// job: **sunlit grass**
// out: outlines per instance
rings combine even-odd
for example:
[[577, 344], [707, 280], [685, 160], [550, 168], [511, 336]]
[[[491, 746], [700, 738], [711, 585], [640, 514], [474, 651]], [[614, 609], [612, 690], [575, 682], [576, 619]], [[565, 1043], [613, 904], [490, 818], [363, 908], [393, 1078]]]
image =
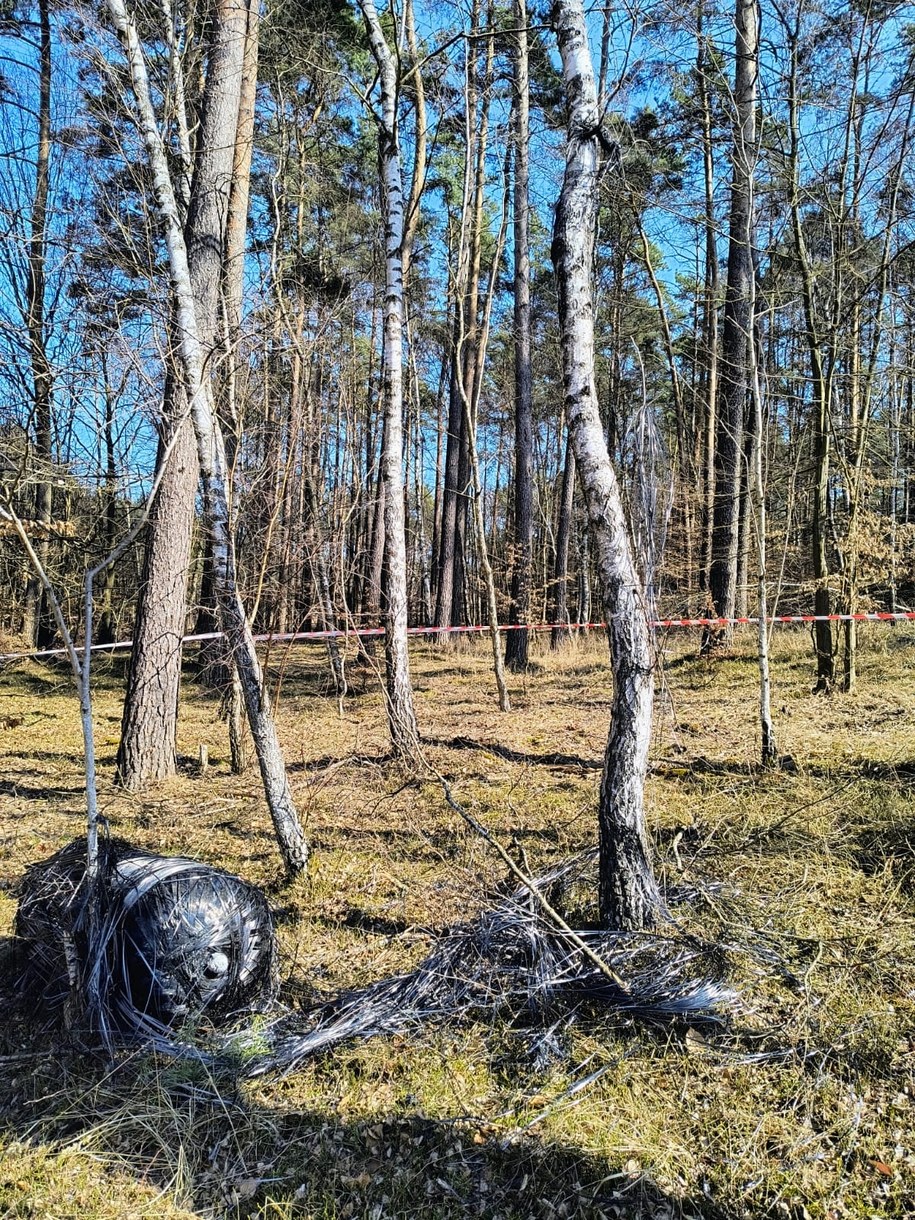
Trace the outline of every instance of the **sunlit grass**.
[[[735, 949], [728, 967], [744, 998], [737, 1025], [783, 1057], [744, 1063], [684, 1030], [628, 1030], [583, 1020], [570, 1039], [567, 1059], [536, 1072], [519, 1031], [467, 1021], [342, 1047], [287, 1077], [243, 1085], [196, 1065], [134, 1055], [115, 1070], [18, 1020], [0, 1025], [0, 1216], [94, 1217], [215, 1215], [273, 1217], [644, 1216], [878, 1218], [910, 1216], [915, 1192], [915, 718], [915, 632], [880, 626], [863, 631], [858, 691], [814, 698], [809, 641], [800, 631], [773, 637], [774, 709], [783, 769], [759, 771], [753, 640], [741, 639], [729, 660], [701, 661], [673, 634], [666, 642], [668, 671], [656, 718], [647, 804], [664, 876], [708, 888], [708, 900], [688, 916], [690, 928], [712, 938], [767, 947], [771, 963]], [[280, 724], [297, 798], [315, 848], [308, 877], [285, 886], [255, 772], [233, 778], [216, 699], [186, 682], [180, 732], [181, 775], [152, 791], [129, 797], [111, 783], [120, 714], [118, 663], [100, 665], [96, 709], [103, 806], [113, 831], [155, 850], [193, 854], [266, 885], [276, 911], [289, 999], [300, 1002], [409, 968], [445, 926], [471, 916], [506, 879], [505, 868], [447, 807], [436, 784], [414, 785], [388, 761], [381, 700], [374, 679], [351, 665], [352, 691], [342, 714], [322, 692], [326, 659], [318, 648], [281, 655]], [[514, 713], [499, 714], [485, 646], [475, 643], [440, 653], [423, 642], [413, 647], [418, 711], [429, 757], [468, 809], [536, 868], [594, 843], [596, 788], [610, 709], [605, 640], [595, 636], [555, 656], [538, 640], [532, 673], [511, 678]], [[9, 936], [15, 909], [11, 886], [25, 868], [79, 833], [83, 811], [76, 706], [64, 674], [34, 667], [0, 677], [0, 711], [17, 725], [0, 731], [0, 936]], [[201, 743], [209, 747], [211, 766], [204, 780], [195, 769]], [[603, 1070], [577, 1093], [575, 1083]]]

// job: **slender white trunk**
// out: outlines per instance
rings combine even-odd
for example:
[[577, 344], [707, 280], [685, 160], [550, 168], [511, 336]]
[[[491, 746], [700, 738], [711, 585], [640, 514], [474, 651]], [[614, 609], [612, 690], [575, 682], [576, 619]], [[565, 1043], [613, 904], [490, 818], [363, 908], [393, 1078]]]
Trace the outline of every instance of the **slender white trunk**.
[[[759, 705], [761, 740], [761, 760], [764, 767], [773, 764], [778, 754], [771, 712], [771, 689], [769, 659], [769, 639], [767, 583], [766, 511], [764, 473], [764, 419], [762, 386], [759, 366], [755, 324], [748, 339], [749, 371], [755, 440], [750, 482], [757, 536], [758, 596], [758, 626]], [[756, 294], [755, 277], [751, 283], [751, 317], [755, 318]], [[748, 232], [748, 240], [752, 240], [752, 234]]]
[[[769, 661], [769, 640], [767, 582], [766, 513], [764, 471], [764, 407], [756, 324], [757, 308], [756, 274], [754, 262], [755, 241], [755, 166], [758, 153], [755, 123], [747, 133], [753, 144], [741, 143], [740, 153], [744, 164], [746, 200], [745, 229], [742, 240], [748, 255], [750, 270], [746, 285], [749, 322], [747, 337], [747, 372], [752, 410], [752, 456], [748, 479], [756, 526], [758, 582], [758, 625], [759, 706], [761, 741], [761, 762], [765, 767], [775, 762], [777, 750], [771, 711], [771, 687]], [[753, 48], [758, 47], [758, 10], [754, 9], [749, 19], [757, 24], [757, 33], [749, 40]]]
[[[505, 665], [499, 626], [496, 583], [489, 555], [483, 513], [483, 491], [477, 445], [477, 426], [482, 378], [475, 381], [472, 397], [469, 398], [463, 382], [459, 378], [458, 387], [462, 400], [472, 479], [472, 510], [476, 548], [486, 593], [487, 621], [493, 655], [493, 667], [497, 688], [500, 710], [506, 713], [512, 709], [505, 674]], [[505, 191], [500, 227], [489, 280], [489, 286], [476, 357], [480, 364], [485, 361], [489, 335], [495, 284], [501, 263], [507, 227], [509, 169], [507, 157], [505, 169]], [[458, 350], [459, 364], [464, 334], [459, 337]]]
[[125, 51], [140, 119], [140, 128], [148, 155], [155, 194], [165, 234], [174, 297], [180, 363], [185, 379], [197, 444], [206, 507], [210, 526], [222, 624], [238, 670], [266, 796], [287, 872], [301, 872], [307, 860], [307, 844], [296, 811], [253, 638], [239, 595], [231, 533], [226, 456], [222, 435], [216, 419], [210, 383], [204, 376], [204, 348], [200, 338], [186, 244], [162, 138], [155, 118], [145, 61], [134, 24], [122, 0], [108, 0], [108, 6]]
[[418, 738], [408, 657], [408, 613], [403, 474], [403, 381], [402, 372], [404, 203], [397, 126], [397, 83], [395, 62], [385, 39], [373, 0], [359, 0], [380, 78], [382, 112], [378, 121], [379, 164], [385, 237], [384, 368], [384, 440], [382, 456], [382, 476], [384, 503], [384, 549], [386, 576], [384, 604], [386, 676], [386, 700], [390, 734], [395, 755], [412, 764], [418, 763]]
[[593, 248], [599, 181], [599, 108], [581, 0], [554, 0], [553, 19], [562, 60], [566, 97], [568, 132], [565, 173], [556, 211], [552, 252], [557, 279], [566, 415], [594, 540], [609, 633], [614, 684], [612, 714], [600, 794], [600, 918], [609, 926], [632, 928], [654, 925], [663, 906], [652, 870], [644, 816], [644, 789], [652, 724], [653, 670], [645, 597], [633, 558], [628, 528], [599, 413], [594, 376]]

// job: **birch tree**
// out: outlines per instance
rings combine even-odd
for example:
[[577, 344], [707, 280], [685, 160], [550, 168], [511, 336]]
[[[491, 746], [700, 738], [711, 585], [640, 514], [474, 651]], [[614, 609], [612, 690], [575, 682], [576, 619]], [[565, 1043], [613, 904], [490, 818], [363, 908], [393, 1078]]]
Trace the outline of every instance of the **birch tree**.
[[611, 463], [597, 403], [594, 366], [593, 246], [601, 167], [601, 121], [582, 0], [555, 0], [552, 17], [561, 56], [567, 115], [566, 167], [554, 221], [552, 255], [557, 282], [566, 417], [593, 537], [609, 634], [614, 690], [599, 802], [600, 859], [599, 863], [600, 913], [604, 925], [623, 928], [646, 928], [656, 923], [663, 906], [653, 873], [644, 815], [644, 790], [652, 723], [653, 669], [645, 595], [634, 560], [617, 478]]
[[385, 39], [373, 0], [359, 0], [380, 82], [381, 112], [377, 117], [379, 164], [385, 243], [385, 277], [383, 355], [383, 401], [384, 419], [382, 465], [384, 508], [384, 552], [386, 576], [384, 603], [386, 678], [386, 704], [390, 736], [395, 755], [409, 764], [418, 764], [418, 738], [409, 665], [407, 628], [408, 610], [403, 471], [403, 398], [402, 341], [404, 317], [403, 276], [404, 206], [397, 122], [397, 75], [395, 59]]
[[[139, 125], [149, 162], [155, 195], [165, 235], [178, 339], [178, 352], [197, 444], [198, 457], [210, 530], [221, 623], [238, 672], [265, 792], [284, 863], [289, 874], [305, 869], [307, 846], [291, 792], [267, 690], [239, 591], [230, 523], [229, 484], [225, 445], [216, 416], [211, 383], [205, 373], [206, 350], [201, 338], [187, 248], [164, 143], [155, 117], [146, 65], [136, 28], [122, 0], [108, 0], [109, 11], [125, 51], [138, 112]], [[234, 152], [234, 138], [229, 149], [230, 159]], [[221, 260], [221, 250], [214, 253]]]
[[[187, 606], [186, 592], [199, 472], [193, 423], [188, 412], [185, 380], [170, 367], [166, 378], [159, 456], [171, 453], [150, 521], [118, 755], [119, 781], [133, 791], [174, 773], [179, 691]], [[219, 0], [214, 9], [201, 122], [187, 203], [185, 228], [188, 262], [200, 340], [205, 362], [212, 367], [216, 346], [230, 191], [232, 183], [247, 27], [247, 6], [239, 0]], [[192, 166], [182, 158], [183, 184], [189, 179]], [[182, 69], [178, 60], [172, 68], [180, 82]], [[179, 340], [172, 358], [180, 365]]]

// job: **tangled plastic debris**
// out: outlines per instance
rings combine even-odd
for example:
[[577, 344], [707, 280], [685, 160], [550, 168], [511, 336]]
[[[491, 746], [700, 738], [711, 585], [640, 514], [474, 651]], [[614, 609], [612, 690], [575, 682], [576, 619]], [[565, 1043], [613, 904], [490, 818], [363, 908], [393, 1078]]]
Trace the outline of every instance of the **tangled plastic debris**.
[[272, 920], [265, 896], [255, 887], [229, 873], [186, 858], [157, 856], [116, 838], [100, 843], [100, 873], [94, 920], [89, 918], [86, 879], [86, 840], [73, 841], [51, 858], [29, 867], [21, 884], [15, 931], [26, 955], [22, 991], [39, 994], [48, 1013], [60, 1008], [76, 986], [95, 999], [90, 1019], [106, 1041], [118, 1035], [137, 1035], [154, 1040], [167, 1040], [172, 1031], [204, 1019], [213, 1026], [226, 1024], [272, 1003], [276, 993], [276, 951]]
[[[277, 1000], [276, 944], [267, 900], [257, 888], [226, 872], [187, 859], [160, 857], [115, 839], [103, 844], [95, 919], [87, 919], [85, 840], [76, 840], [49, 860], [29, 867], [21, 886], [16, 931], [27, 958], [22, 990], [38, 991], [47, 1010], [59, 1008], [76, 989], [82, 993], [92, 1024], [107, 1045], [137, 1038], [170, 1053], [235, 1056], [247, 1074], [290, 1069], [310, 1056], [345, 1040], [405, 1031], [431, 1021], [501, 1017], [528, 1031], [534, 1054], [542, 1059], [555, 1053], [563, 1029], [585, 1011], [608, 1013], [622, 1020], [716, 1022], [736, 997], [716, 976], [721, 968], [707, 948], [683, 936], [588, 930], [575, 934], [625, 979], [625, 988], [613, 983], [563, 930], [553, 925], [523, 886], [472, 920], [445, 933], [414, 970], [329, 999], [306, 1011], [293, 1010]], [[583, 887], [593, 892], [595, 857], [586, 853], [538, 877], [535, 884], [559, 898]]]

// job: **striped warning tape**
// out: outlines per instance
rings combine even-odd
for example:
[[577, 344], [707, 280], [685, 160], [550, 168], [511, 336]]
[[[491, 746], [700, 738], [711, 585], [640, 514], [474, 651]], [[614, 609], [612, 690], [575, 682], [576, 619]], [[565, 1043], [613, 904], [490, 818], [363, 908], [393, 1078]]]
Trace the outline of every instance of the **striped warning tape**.
[[[915, 621], [915, 612], [876, 612], [820, 615], [808, 614], [768, 616], [765, 621], [772, 624], [813, 624], [819, 622], [900, 622]], [[385, 632], [385, 627], [363, 627], [350, 629], [258, 634], [254, 638], [256, 643], [290, 643], [325, 640], [345, 640], [354, 638], [381, 637]], [[760, 619], [751, 615], [729, 618], [697, 617], [669, 618], [650, 620], [650, 626], [658, 629], [707, 627], [722, 628], [731, 625], [758, 625]], [[604, 629], [609, 625], [605, 622], [579, 622], [560, 624], [499, 624], [499, 631], [527, 630], [533, 632]], [[420, 636], [451, 634], [481, 634], [490, 632], [489, 625], [475, 625], [442, 627], [416, 626], [407, 628], [407, 635]], [[44, 659], [67, 654], [64, 648], [0, 654], [0, 663], [26, 659]], [[108, 644], [94, 644], [90, 652], [112, 652], [129, 650], [134, 643], [130, 639]], [[183, 645], [221, 638], [221, 631], [183, 636]]]

